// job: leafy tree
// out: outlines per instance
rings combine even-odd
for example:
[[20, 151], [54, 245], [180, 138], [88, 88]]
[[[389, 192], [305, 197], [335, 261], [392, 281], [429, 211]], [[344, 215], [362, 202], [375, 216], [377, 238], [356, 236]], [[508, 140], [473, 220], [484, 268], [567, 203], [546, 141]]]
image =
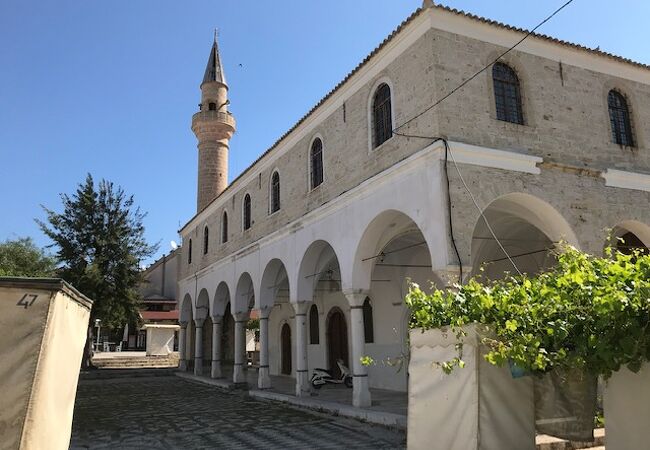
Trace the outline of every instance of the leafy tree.
[[[485, 324], [492, 336], [482, 339], [488, 348], [486, 360], [495, 365], [512, 364], [530, 373], [544, 373], [555, 369], [566, 370], [576, 369], [607, 378], [623, 366], [636, 373], [650, 358], [650, 255], [637, 251], [626, 254], [608, 249], [606, 257], [596, 257], [567, 246], [557, 256], [557, 264], [547, 272], [531, 277], [525, 275], [494, 281], [474, 279], [453, 291], [435, 290], [430, 296], [413, 284], [405, 300], [412, 311], [411, 327], [425, 329], [449, 327], [461, 338], [463, 326], [476, 323]], [[449, 361], [437, 362], [446, 373], [463, 366], [461, 345], [458, 356]]]
[[137, 288], [141, 280], [140, 261], [153, 254], [158, 245], [149, 245], [145, 240], [143, 221], [145, 215], [134, 204], [133, 197], [126, 194], [122, 188], [104, 179], [96, 185], [89, 173], [84, 183], [79, 184], [74, 195], [60, 194], [64, 210], [60, 213], [44, 207], [47, 217], [47, 223], [37, 220], [42, 231], [55, 243], [51, 246], [56, 247], [56, 257], [62, 265], [59, 272], [61, 276], [94, 301], [91, 313], [91, 325], [96, 318], [101, 319], [102, 325], [114, 330], [120, 329], [127, 323], [138, 323], [140, 295]]
[[51, 277], [55, 275], [56, 269], [56, 263], [55, 259], [45, 253], [43, 250], [36, 246], [32, 238], [27, 237], [14, 240], [7, 240], [3, 243], [0, 243], [0, 276], [33, 277]]

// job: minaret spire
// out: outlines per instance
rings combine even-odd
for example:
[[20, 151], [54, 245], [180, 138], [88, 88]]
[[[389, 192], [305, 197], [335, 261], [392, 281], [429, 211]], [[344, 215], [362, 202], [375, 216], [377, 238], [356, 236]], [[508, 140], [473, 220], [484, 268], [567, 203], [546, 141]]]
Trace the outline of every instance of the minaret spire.
[[218, 29], [215, 28], [214, 35], [214, 39], [204, 76], [202, 83], [211, 82], [219, 82], [225, 85], [227, 85], [219, 51], [218, 42]]

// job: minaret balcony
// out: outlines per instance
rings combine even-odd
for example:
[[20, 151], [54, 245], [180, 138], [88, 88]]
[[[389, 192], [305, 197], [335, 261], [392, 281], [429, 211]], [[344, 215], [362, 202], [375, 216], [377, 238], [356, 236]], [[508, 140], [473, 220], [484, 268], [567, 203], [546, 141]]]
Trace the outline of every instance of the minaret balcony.
[[234, 131], [236, 123], [234, 118], [231, 113], [222, 111], [208, 110], [195, 113], [192, 118], [192, 127], [194, 130], [197, 126], [201, 127], [217, 123], [221, 123], [230, 127]]

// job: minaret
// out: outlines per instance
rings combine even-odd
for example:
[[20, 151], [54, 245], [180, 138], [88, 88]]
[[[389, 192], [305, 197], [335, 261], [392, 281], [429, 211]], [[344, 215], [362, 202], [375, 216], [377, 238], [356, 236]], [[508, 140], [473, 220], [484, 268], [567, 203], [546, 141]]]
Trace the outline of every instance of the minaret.
[[192, 120], [192, 129], [198, 140], [198, 149], [199, 153], [198, 164], [197, 212], [200, 211], [219, 195], [228, 185], [228, 157], [229, 141], [235, 131], [235, 121], [228, 109], [228, 90], [220, 57], [216, 33], [201, 86], [201, 98], [200, 111], [194, 114]]

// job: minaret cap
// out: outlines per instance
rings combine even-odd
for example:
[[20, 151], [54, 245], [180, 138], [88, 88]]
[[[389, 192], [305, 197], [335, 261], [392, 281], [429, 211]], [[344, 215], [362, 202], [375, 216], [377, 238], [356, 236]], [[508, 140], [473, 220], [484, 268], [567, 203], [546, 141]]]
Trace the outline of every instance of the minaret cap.
[[434, 4], [433, 0], [423, 0], [422, 6], [423, 10], [424, 8], [428, 8], [434, 6]]
[[218, 45], [217, 38], [217, 34], [215, 30], [214, 42], [211, 49], [209, 58], [202, 83], [213, 82], [218, 82], [227, 85], [223, 68], [221, 62]]

